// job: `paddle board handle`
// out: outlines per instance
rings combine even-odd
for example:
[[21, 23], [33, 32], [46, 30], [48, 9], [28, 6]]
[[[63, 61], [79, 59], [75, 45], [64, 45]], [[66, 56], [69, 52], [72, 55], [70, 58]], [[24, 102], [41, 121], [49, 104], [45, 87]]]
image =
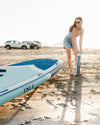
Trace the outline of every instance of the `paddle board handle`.
[[81, 56], [81, 52], [80, 51], [77, 55], [77, 56]]
[[6, 70], [4, 69], [0, 69], [0, 72], [6, 72]]
[[3, 76], [3, 74], [0, 74], [0, 76]]

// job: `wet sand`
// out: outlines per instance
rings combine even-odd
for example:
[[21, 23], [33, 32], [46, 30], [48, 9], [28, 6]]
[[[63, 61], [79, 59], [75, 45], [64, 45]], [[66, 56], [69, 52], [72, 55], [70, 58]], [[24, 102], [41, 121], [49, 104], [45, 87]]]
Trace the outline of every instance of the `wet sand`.
[[[83, 54], [81, 58], [81, 68], [82, 76], [78, 77], [72, 76], [70, 76], [68, 70], [67, 59], [65, 51], [63, 48], [59, 48], [57, 47], [53, 49], [45, 47], [38, 50], [33, 50], [31, 49], [27, 50], [15, 49], [7, 50], [4, 48], [0, 48], [0, 66], [11, 64], [23, 61], [28, 60], [39, 58], [52, 58], [60, 59], [62, 62], [62, 66], [61, 68], [53, 77], [36, 88], [16, 98], [11, 101], [4, 104], [0, 106], [0, 125], [99, 125], [100, 123], [100, 56], [100, 50], [89, 49], [85, 49]], [[76, 68], [74, 61], [74, 56], [72, 56], [72, 62], [74, 71]]]

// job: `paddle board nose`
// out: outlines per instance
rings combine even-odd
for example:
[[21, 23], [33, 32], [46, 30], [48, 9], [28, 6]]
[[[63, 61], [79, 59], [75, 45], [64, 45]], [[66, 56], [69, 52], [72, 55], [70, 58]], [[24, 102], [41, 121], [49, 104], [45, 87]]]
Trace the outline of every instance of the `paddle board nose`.
[[38, 86], [49, 79], [59, 70], [61, 66], [61, 62], [59, 60], [53, 59], [43, 58], [45, 59], [36, 59], [22, 62], [14, 64], [13, 64], [6, 66], [0, 68], [1, 72], [0, 77], [0, 105], [5, 103], [21, 95], [34, 88]]

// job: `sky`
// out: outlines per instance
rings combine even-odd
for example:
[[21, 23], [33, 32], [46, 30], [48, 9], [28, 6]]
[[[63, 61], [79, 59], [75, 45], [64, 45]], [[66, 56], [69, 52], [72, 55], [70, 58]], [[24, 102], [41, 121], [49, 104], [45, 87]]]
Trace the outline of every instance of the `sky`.
[[73, 23], [75, 18], [79, 16], [81, 16], [83, 19], [84, 36], [83, 39], [83, 48], [95, 48], [100, 49], [100, 34], [99, 30], [100, 26], [100, 13], [99, 15], [100, 9], [100, 0], [0, 0], [0, 45], [4, 44], [5, 41], [10, 40], [26, 41], [25, 40], [31, 41], [35, 40], [40, 41], [43, 45], [44, 46], [56, 46], [56, 44], [63, 44], [63, 40], [66, 35], [67, 35], [69, 28]]

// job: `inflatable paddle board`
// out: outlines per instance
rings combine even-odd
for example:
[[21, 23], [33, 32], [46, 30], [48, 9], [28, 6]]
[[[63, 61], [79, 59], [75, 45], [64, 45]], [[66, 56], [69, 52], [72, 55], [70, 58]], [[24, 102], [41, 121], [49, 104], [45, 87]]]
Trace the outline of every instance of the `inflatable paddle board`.
[[60, 61], [55, 59], [50, 59], [47, 58], [43, 59], [38, 59], [26, 61], [14, 64], [1, 67], [0, 68], [0, 105], [1, 105], [19, 96], [36, 87], [46, 81], [50, 78], [58, 71], [61, 66], [61, 62]]

